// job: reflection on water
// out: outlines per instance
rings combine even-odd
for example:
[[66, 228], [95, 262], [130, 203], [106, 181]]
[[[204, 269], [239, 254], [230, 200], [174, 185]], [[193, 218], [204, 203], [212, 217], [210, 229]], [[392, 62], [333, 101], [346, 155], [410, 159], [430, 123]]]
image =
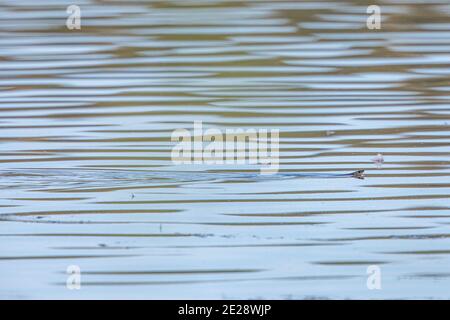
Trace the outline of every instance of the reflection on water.
[[[118, 3], [89, 0], [77, 1], [82, 11], [82, 29], [70, 31], [65, 27], [67, 1], [5, 1], [0, 1], [0, 239], [0, 297], [5, 298], [349, 298], [449, 298], [450, 231], [449, 174], [450, 7], [447, 0], [419, 1], [390, 0], [382, 4], [382, 30], [366, 29], [368, 1], [278, 1], [174, 0]], [[365, 168], [368, 179], [332, 179], [328, 176], [311, 179], [252, 179], [257, 166], [174, 166], [170, 160], [172, 130], [191, 127], [194, 121], [203, 121], [205, 128], [280, 128], [280, 168], [282, 172], [341, 174]], [[79, 265], [82, 272], [82, 291], [65, 289], [68, 265]], [[382, 273], [382, 290], [367, 290], [367, 266], [378, 265]], [[150, 180], [148, 172], [172, 172]], [[384, 158], [382, 164], [372, 161], [379, 153]], [[244, 172], [249, 179], [234, 179]], [[191, 177], [181, 172], [196, 171]]]

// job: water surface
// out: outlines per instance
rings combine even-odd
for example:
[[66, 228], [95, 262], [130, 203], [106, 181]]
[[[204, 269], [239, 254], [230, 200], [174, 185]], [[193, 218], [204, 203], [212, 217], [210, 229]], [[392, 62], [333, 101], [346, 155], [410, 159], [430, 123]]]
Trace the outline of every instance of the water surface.
[[[69, 1], [3, 1], [0, 5], [0, 298], [66, 298], [234, 299], [375, 298], [450, 298], [450, 182], [450, 111], [450, 7], [447, 0], [395, 0], [382, 2], [382, 30], [366, 29], [368, 1], [276, 1], [174, 0], [134, 2], [77, 1], [82, 11], [82, 29], [70, 31], [65, 26]], [[194, 165], [175, 166], [171, 161], [171, 132], [178, 128], [191, 129], [194, 121], [203, 121], [204, 128], [275, 128], [280, 130], [280, 171], [288, 172], [339, 174], [365, 168], [367, 179], [232, 179], [234, 174], [259, 172], [258, 166]], [[67, 266], [78, 265], [82, 272], [82, 290], [66, 289]], [[381, 268], [382, 290], [367, 290], [368, 265]], [[371, 161], [380, 152], [385, 163]], [[155, 172], [172, 172], [151, 178]], [[195, 171], [192, 176], [180, 173]]]

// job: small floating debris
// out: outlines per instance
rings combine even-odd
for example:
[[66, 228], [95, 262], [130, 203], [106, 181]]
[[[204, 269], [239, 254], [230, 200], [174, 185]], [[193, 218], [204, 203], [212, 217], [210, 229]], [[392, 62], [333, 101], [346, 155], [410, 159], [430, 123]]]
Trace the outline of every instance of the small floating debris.
[[379, 169], [383, 164], [384, 162], [384, 158], [382, 154], [380, 153], [378, 153], [372, 160]]
[[222, 238], [230, 239], [231, 238], [235, 238], [236, 236], [235, 235], [227, 234], [225, 235], [221, 235]]
[[335, 131], [329, 130], [327, 132], [326, 130], [326, 135], [329, 136], [331, 136], [335, 134]]

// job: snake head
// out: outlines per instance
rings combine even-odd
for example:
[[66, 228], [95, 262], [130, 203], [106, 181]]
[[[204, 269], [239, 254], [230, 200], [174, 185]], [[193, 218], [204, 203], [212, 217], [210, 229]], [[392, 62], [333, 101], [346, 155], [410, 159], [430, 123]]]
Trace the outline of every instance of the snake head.
[[358, 170], [352, 173], [353, 177], [360, 179], [364, 179], [365, 177], [364, 170]]

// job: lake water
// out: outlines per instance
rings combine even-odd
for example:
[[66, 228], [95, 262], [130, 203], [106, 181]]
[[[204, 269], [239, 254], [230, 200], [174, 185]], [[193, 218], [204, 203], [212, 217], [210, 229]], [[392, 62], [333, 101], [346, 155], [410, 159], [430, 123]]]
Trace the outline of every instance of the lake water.
[[[187, 0], [132, 2], [77, 1], [82, 13], [81, 30], [67, 30], [66, 23], [68, 1], [1, 1], [0, 9], [0, 299], [65, 298], [231, 299], [450, 298], [450, 6], [448, 0], [395, 0], [383, 2], [381, 30], [369, 30], [366, 25], [368, 1], [264, 1]], [[367, 179], [316, 177], [292, 179], [217, 179], [222, 175], [259, 172], [256, 165], [175, 165], [171, 160], [171, 133], [178, 128], [192, 129], [194, 121], [202, 121], [205, 128], [280, 129], [280, 172], [342, 174], [365, 168]], [[78, 266], [81, 271], [81, 290], [69, 290], [66, 285], [68, 266]], [[381, 289], [369, 290], [367, 284], [372, 269], [381, 272]], [[373, 161], [380, 153], [385, 161]]]

